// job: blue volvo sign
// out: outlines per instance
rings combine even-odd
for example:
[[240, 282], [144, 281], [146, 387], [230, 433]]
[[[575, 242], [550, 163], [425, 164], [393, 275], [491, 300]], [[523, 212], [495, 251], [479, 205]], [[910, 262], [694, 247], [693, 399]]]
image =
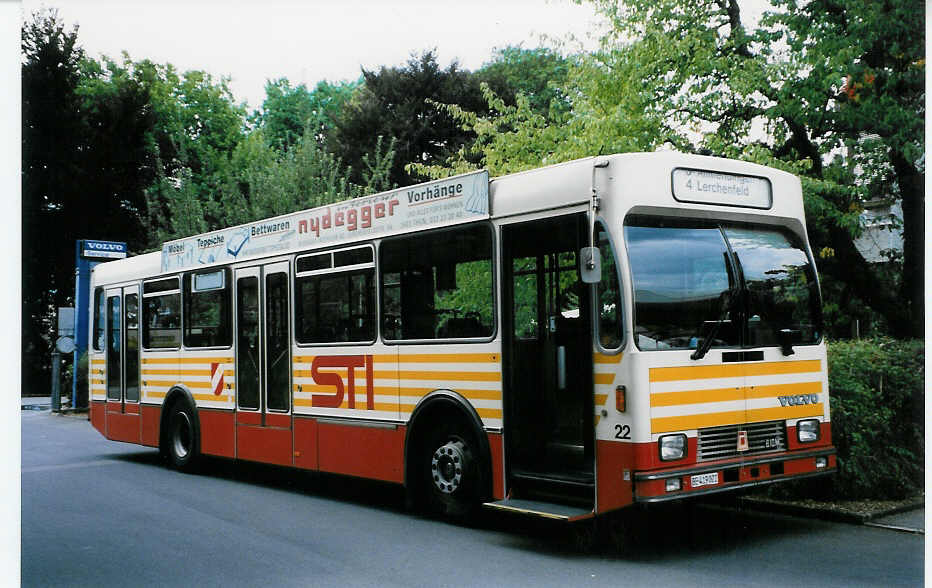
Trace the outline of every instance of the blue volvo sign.
[[123, 242], [117, 242], [93, 240], [79, 240], [79, 256], [87, 258], [96, 258], [119, 259], [127, 257], [127, 245]]

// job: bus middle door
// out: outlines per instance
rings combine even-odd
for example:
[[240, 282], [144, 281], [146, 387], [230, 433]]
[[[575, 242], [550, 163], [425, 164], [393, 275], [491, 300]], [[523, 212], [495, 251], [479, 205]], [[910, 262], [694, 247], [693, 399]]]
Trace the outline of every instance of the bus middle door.
[[235, 270], [236, 312], [236, 376], [237, 382], [236, 457], [240, 459], [283, 465], [293, 465], [291, 397], [291, 349], [288, 262], [277, 262]]

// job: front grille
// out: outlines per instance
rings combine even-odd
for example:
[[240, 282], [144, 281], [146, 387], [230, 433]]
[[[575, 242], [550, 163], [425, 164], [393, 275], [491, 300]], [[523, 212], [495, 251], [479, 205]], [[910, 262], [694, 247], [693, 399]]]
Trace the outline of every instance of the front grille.
[[[776, 421], [725, 426], [702, 429], [698, 429], [697, 456], [698, 461], [705, 461], [735, 457], [743, 455], [785, 451], [787, 446], [785, 423], [781, 421]], [[747, 432], [749, 450], [738, 453], [737, 448], [738, 432], [742, 430]]]

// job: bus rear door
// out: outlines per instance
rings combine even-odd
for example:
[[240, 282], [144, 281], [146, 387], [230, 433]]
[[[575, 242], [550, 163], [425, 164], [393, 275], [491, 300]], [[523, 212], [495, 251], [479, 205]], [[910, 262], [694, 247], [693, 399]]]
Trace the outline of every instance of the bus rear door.
[[107, 289], [105, 293], [107, 322], [106, 341], [106, 386], [107, 394], [105, 424], [106, 436], [110, 439], [134, 443], [140, 443], [139, 367], [140, 363], [139, 330], [139, 290], [137, 285], [128, 287]]

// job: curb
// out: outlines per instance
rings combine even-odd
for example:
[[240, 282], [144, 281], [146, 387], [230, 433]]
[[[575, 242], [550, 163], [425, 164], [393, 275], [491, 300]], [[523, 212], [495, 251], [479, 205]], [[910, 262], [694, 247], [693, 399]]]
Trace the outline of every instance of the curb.
[[840, 511], [825, 507], [806, 506], [795, 504], [776, 502], [769, 500], [750, 497], [743, 497], [739, 499], [739, 504], [743, 507], [754, 510], [812, 518], [828, 521], [862, 525], [879, 518], [912, 510], [917, 508], [924, 507], [925, 503], [924, 497], [920, 497], [906, 503], [886, 509], [874, 512], [862, 514]]

